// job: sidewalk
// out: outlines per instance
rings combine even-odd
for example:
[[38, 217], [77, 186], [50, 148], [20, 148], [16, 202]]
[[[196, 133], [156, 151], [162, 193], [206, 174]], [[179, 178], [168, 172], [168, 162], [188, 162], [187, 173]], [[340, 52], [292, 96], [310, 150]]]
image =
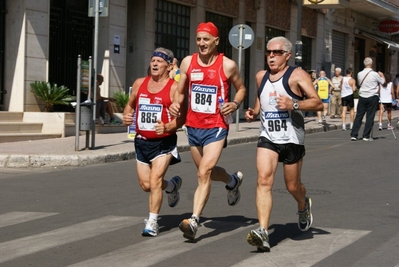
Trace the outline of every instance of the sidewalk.
[[[134, 144], [133, 140], [127, 138], [127, 133], [95, 134], [95, 148], [85, 150], [86, 142], [86, 135], [79, 136], [79, 151], [75, 151], [75, 136], [63, 138], [30, 141], [3, 143], [0, 143], [0, 168], [52, 167], [83, 166], [85, 165], [129, 160], [135, 158]], [[239, 131], [236, 131], [236, 123], [231, 124], [228, 138], [228, 145], [232, 145], [242, 143], [255, 142], [258, 137], [260, 122], [259, 120], [251, 123], [243, 122], [239, 122]], [[318, 125], [317, 117], [305, 117], [305, 128], [307, 134], [331, 130], [341, 130], [342, 123], [340, 118], [326, 119], [327, 123], [324, 127]], [[178, 131], [178, 145], [180, 153], [189, 149], [187, 138], [184, 132]], [[392, 115], [393, 126], [396, 126], [396, 120], [399, 116], [399, 110], [393, 110]], [[378, 111], [374, 120], [378, 122]], [[91, 135], [89, 138], [89, 147], [91, 144]], [[386, 121], [386, 114], [384, 114], [384, 121]], [[347, 114], [347, 124], [349, 119]], [[348, 130], [348, 140], [350, 139]]]

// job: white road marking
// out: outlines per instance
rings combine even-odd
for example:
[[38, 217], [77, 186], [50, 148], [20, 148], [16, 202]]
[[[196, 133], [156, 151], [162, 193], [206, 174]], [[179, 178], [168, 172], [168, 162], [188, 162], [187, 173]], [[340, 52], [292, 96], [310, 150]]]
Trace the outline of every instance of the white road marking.
[[[196, 243], [186, 242], [182, 235], [184, 234], [179, 230], [166, 234], [162, 234], [153, 238], [149, 236], [147, 240], [125, 248], [117, 250], [101, 256], [72, 265], [74, 267], [107, 267], [111, 266], [116, 267], [120, 266], [123, 267], [127, 266], [131, 267], [140, 266], [150, 266], [177, 255], [221, 239], [240, 232], [249, 227], [255, 227], [252, 225], [243, 225], [239, 223], [227, 222], [206, 221], [203, 226], [199, 227], [196, 237], [197, 241]], [[226, 228], [231, 230], [224, 232], [220, 232], [212, 236], [213, 231], [219, 231]], [[212, 228], [206, 227], [207, 223], [212, 224]], [[204, 239], [200, 238], [204, 235]]]
[[313, 265], [370, 233], [370, 231], [326, 228], [321, 228], [317, 229], [313, 229], [298, 236], [294, 239], [286, 240], [271, 248], [271, 252], [267, 253], [259, 253], [234, 265], [234, 267], [259, 266], [264, 266], [279, 267], [284, 266], [307, 267]]
[[36, 212], [9, 212], [11, 213], [1, 214], [0, 217], [0, 228], [30, 221], [47, 217], [59, 214], [57, 213]]
[[113, 231], [133, 225], [143, 221], [143, 218], [133, 217], [107, 216], [102, 218], [80, 223], [43, 233], [0, 243], [0, 262], [4, 262], [23, 256], [31, 254], [58, 246], [92, 237], [105, 233]]

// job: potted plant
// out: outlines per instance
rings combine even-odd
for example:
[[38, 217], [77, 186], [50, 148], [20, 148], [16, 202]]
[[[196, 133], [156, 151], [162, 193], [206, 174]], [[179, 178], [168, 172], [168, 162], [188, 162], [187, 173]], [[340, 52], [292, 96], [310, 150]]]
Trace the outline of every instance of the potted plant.
[[30, 84], [31, 88], [31, 92], [38, 98], [44, 102], [44, 111], [49, 112], [54, 111], [54, 105], [69, 105], [73, 98], [72, 96], [68, 94], [69, 90], [66, 86], [57, 86], [57, 84], [52, 85], [48, 82], [42, 81], [36, 81]]
[[128, 102], [130, 97], [129, 94], [126, 93], [122, 91], [119, 91], [114, 93], [114, 97], [116, 105], [123, 111]]

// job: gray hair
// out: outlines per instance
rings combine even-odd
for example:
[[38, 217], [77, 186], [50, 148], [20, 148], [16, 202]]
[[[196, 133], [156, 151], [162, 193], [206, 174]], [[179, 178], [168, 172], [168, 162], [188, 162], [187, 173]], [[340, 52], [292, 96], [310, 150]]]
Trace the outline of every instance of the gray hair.
[[363, 62], [364, 64], [364, 66], [371, 66], [373, 64], [373, 60], [369, 57], [366, 57]]
[[338, 67], [334, 69], [336, 70], [334, 71], [339, 71], [337, 72], [341, 73], [342, 69]]
[[274, 42], [282, 42], [283, 44], [283, 49], [286, 51], [291, 52], [293, 47], [292, 43], [286, 38], [282, 36], [277, 36], [279, 37], [275, 37], [268, 41], [267, 46], [266, 45], [267, 49], [269, 45], [270, 44]]

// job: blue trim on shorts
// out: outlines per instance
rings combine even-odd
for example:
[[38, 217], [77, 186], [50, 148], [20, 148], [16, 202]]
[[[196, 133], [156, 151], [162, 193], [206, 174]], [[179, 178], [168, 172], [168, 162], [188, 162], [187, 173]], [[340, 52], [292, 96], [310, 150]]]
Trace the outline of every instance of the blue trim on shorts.
[[219, 141], [224, 139], [225, 143], [224, 147], [226, 147], [227, 143], [228, 130], [224, 128], [219, 127], [217, 128], [199, 128], [187, 127], [188, 142], [190, 146], [198, 146], [203, 147], [211, 143]]

